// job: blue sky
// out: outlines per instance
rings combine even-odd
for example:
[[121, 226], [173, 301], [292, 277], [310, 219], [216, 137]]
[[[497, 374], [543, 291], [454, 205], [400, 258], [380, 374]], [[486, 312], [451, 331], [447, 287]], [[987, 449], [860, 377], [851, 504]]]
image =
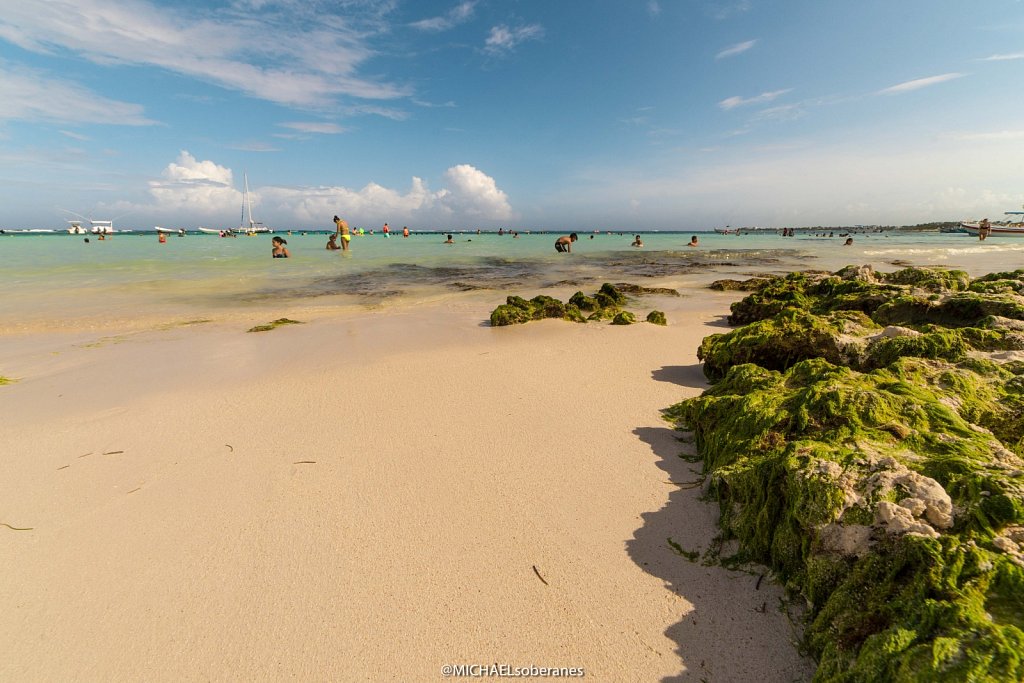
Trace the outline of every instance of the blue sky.
[[904, 224], [999, 215], [1024, 203], [1024, 5], [1018, 0], [773, 0], [234, 0], [0, 0], [0, 227], [60, 227], [70, 210], [96, 219], [115, 217], [121, 227], [238, 225], [244, 172], [248, 174], [256, 218], [278, 228], [327, 228], [336, 212], [359, 226], [378, 227], [386, 221], [422, 229], [513, 226], [540, 229], [698, 229], [724, 225]]

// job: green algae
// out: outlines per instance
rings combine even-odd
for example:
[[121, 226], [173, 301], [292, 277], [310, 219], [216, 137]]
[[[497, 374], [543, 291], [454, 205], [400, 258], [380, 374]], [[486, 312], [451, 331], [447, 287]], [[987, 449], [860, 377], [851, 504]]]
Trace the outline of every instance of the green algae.
[[630, 325], [636, 323], [636, 317], [632, 312], [626, 311], [619, 311], [614, 317], [611, 322], [612, 325]]
[[657, 310], [651, 310], [646, 317], [646, 321], [650, 323], [663, 326], [667, 326], [667, 320], [664, 312]]
[[679, 296], [678, 291], [662, 288], [647, 288], [631, 284], [613, 285], [606, 282], [592, 297], [580, 291], [572, 295], [567, 303], [546, 295], [539, 295], [529, 300], [516, 296], [508, 296], [505, 303], [495, 308], [490, 315], [490, 326], [503, 326], [550, 318], [581, 322], [611, 320], [612, 324], [621, 325], [636, 323], [635, 313], [623, 310], [622, 306], [629, 300], [619, 287], [636, 294], [658, 294]]
[[732, 319], [745, 327], [706, 338], [697, 352], [713, 385], [702, 395], [668, 408], [666, 418], [691, 432], [709, 481], [709, 494], [720, 502], [723, 537], [740, 541], [739, 559], [769, 564], [793, 592], [804, 596], [810, 607], [804, 645], [819, 661], [816, 681], [1017, 681], [1024, 675], [1024, 361], [1001, 362], [992, 352], [1019, 350], [1022, 341], [1013, 331], [993, 328], [992, 318], [1021, 320], [1021, 299], [1013, 285], [1024, 271], [972, 280], [962, 272], [912, 268], [885, 275], [854, 266], [834, 274], [794, 274], [768, 282], [734, 307]]
[[280, 318], [269, 323], [252, 327], [246, 332], [259, 332], [270, 331], [284, 325], [303, 324], [302, 321], [293, 320], [285, 318]]
[[12, 384], [18, 381], [17, 379], [4, 376], [0, 376], [0, 386]]

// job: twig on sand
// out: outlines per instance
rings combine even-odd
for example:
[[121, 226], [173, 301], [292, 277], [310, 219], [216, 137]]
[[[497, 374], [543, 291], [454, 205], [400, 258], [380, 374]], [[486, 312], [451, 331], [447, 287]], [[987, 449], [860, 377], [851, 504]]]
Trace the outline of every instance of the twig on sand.
[[129, 494], [133, 493], [137, 491], [141, 490], [142, 487], [141, 486], [129, 491], [128, 491], [126, 495]]
[[104, 452], [103, 455], [123, 454], [125, 452], [122, 450], [118, 450], [116, 451]]
[[549, 585], [547, 581], [544, 579], [535, 565], [532, 566], [533, 571], [539, 579], [544, 585]]
[[78, 456], [79, 459], [82, 458], [86, 457], [92, 454], [92, 452], [89, 452], [82, 455]]
[[69, 465], [65, 465], [56, 469], [59, 470], [57, 471], [68, 468], [71, 466]]
[[761, 583], [765, 576], [764, 574], [760, 574], [758, 578], [755, 586], [755, 590], [759, 590]]
[[225, 444], [226, 447], [230, 449], [230, 452], [234, 453], [234, 449], [233, 446], [229, 444]]
[[302, 461], [297, 461], [292, 464], [315, 464], [316, 462], [317, 461], [307, 460], [300, 460]]
[[705, 479], [700, 479], [695, 481], [687, 482], [678, 482], [670, 480], [665, 482], [683, 489], [690, 489], [698, 487], [702, 485]]
[[4, 526], [8, 528], [15, 531], [26, 531], [33, 530], [33, 528], [19, 528], [3, 522], [0, 522], [0, 526]]

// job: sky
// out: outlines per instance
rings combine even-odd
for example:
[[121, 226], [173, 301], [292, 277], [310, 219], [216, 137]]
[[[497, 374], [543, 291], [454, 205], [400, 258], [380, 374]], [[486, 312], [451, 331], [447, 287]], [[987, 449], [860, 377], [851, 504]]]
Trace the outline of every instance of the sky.
[[695, 230], [723, 226], [901, 225], [1001, 215], [1024, 204], [1024, 3], [1017, 0], [6, 0], [0, 0], [0, 228], [60, 228], [68, 218], [114, 219], [116, 227], [238, 227], [246, 176], [255, 219], [276, 228], [327, 229], [336, 213], [355, 226], [407, 225], [414, 229], [551, 229]]

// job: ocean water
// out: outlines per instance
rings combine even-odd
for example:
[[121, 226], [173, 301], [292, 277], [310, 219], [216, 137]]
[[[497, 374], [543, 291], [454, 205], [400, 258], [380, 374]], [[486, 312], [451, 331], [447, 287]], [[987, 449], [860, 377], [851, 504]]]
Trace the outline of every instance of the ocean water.
[[493, 292], [497, 303], [509, 292], [530, 296], [546, 288], [594, 288], [606, 281], [696, 289], [714, 280], [804, 269], [835, 270], [849, 264], [870, 264], [882, 271], [910, 265], [961, 268], [974, 275], [1024, 267], [1024, 238], [991, 238], [983, 243], [965, 234], [884, 232], [854, 235], [854, 245], [845, 246], [841, 237], [698, 234], [700, 247], [688, 248], [689, 234], [643, 232], [644, 248], [630, 247], [633, 234], [583, 234], [570, 255], [554, 252], [555, 235], [542, 233], [512, 235], [454, 233], [455, 245], [444, 244], [443, 234], [415, 233], [410, 237], [374, 235], [353, 236], [351, 252], [327, 251], [325, 233], [283, 235], [293, 258], [271, 259], [271, 235], [230, 238], [207, 235], [170, 236], [163, 245], [154, 233], [117, 233], [107, 240], [66, 234], [0, 234], [0, 283], [4, 290], [0, 332], [60, 327], [73, 328], [112, 320], [167, 321], [299, 305], [360, 307], [407, 303], [477, 291]]

